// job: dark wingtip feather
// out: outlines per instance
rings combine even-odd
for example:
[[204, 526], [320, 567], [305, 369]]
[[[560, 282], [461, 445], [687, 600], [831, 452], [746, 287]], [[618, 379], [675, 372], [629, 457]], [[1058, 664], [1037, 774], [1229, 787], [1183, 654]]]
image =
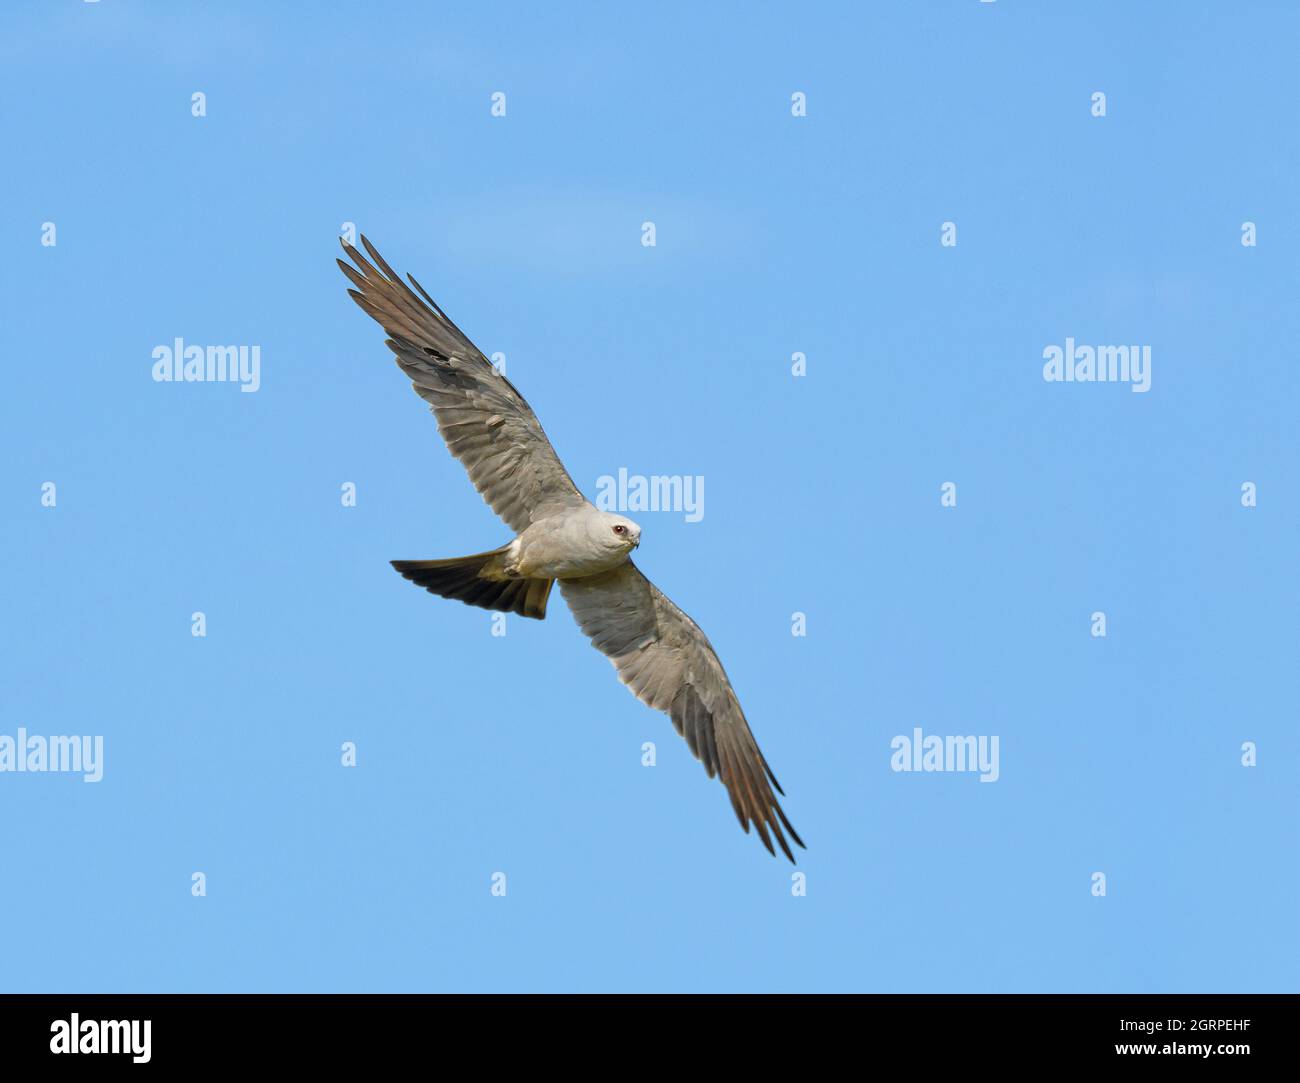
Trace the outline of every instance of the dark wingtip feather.
[[400, 286], [401, 282], [400, 277], [383, 258], [363, 233], [360, 240], [371, 258], [389, 280]]
[[414, 277], [412, 274], [408, 273], [407, 278], [416, 289], [422, 296], [426, 302], [432, 306], [435, 310], [440, 311], [436, 303], [429, 294]]
[[336, 259], [336, 262], [345, 276], [353, 285], [359, 289], [364, 289], [366, 282], [365, 277], [350, 264], [341, 259]]
[[792, 838], [802, 849], [808, 849], [797, 832], [791, 824], [779, 803], [774, 802], [774, 807], [782, 822]]
[[759, 756], [765, 772], [772, 785], [781, 796], [785, 796], [784, 792], [768, 762], [760, 749]]

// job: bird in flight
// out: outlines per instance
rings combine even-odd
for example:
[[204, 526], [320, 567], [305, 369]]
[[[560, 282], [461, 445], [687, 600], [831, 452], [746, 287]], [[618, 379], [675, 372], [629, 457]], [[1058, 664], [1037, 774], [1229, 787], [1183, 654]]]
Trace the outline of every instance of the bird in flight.
[[599, 510], [584, 498], [561, 462], [528, 403], [411, 276], [409, 288], [363, 235], [361, 240], [373, 264], [344, 239], [343, 248], [353, 264], [336, 261], [354, 287], [349, 296], [383, 328], [398, 365], [431, 408], [448, 449], [464, 465], [477, 490], [517, 536], [498, 550], [453, 559], [392, 561], [401, 576], [435, 594], [479, 607], [543, 620], [552, 586], [557, 582], [583, 633], [610, 659], [623, 683], [644, 703], [667, 714], [709, 776], [721, 778], [744, 832], [753, 825], [768, 851], [774, 854], [772, 836], [792, 863], [795, 859], [785, 836], [804, 847], [773, 792], [784, 794], [757, 744], [719, 659], [701, 629], [640, 572], [629, 556], [641, 541], [641, 527], [623, 516]]

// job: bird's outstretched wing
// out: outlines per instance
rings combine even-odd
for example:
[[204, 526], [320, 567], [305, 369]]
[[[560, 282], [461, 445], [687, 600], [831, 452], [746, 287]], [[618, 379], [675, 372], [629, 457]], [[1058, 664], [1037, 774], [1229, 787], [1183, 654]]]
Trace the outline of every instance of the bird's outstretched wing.
[[453, 455], [462, 462], [477, 489], [497, 514], [518, 534], [536, 519], [585, 503], [582, 495], [560, 461], [531, 408], [514, 387], [440, 309], [413, 277], [409, 279], [421, 296], [410, 290], [363, 235], [361, 241], [377, 268], [344, 240], [343, 248], [356, 267], [338, 259], [339, 266], [356, 288], [348, 291], [358, 305], [382, 326], [399, 367], [412, 379], [415, 391], [431, 405], [440, 431]]
[[747, 834], [752, 822], [768, 850], [774, 853], [769, 831], [790, 861], [795, 861], [781, 826], [800, 847], [804, 845], [782, 810], [773, 791], [783, 793], [752, 735], [731, 685], [709, 641], [699, 627], [629, 561], [608, 572], [558, 583], [580, 627], [596, 648], [609, 657], [624, 684], [645, 704], [669, 714], [675, 727], [711, 777], [720, 776], [739, 820]]

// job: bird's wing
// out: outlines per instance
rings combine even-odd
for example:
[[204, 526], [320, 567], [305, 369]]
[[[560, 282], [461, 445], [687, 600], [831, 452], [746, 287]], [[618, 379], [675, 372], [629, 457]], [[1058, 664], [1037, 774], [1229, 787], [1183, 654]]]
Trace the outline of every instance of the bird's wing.
[[496, 513], [518, 534], [538, 518], [585, 504], [584, 498], [561, 463], [531, 408], [509, 381], [486, 358], [411, 277], [410, 281], [421, 296], [410, 290], [363, 235], [362, 242], [378, 269], [344, 240], [343, 247], [356, 268], [339, 259], [339, 266], [356, 288], [348, 291], [358, 305], [382, 326], [399, 367], [412, 379], [415, 391], [431, 405], [439, 429], [453, 455], [462, 462], [477, 489]]
[[768, 850], [774, 853], [769, 830], [792, 863], [794, 859], [781, 826], [800, 847], [804, 845], [784, 814], [773, 791], [783, 793], [752, 735], [731, 685], [709, 641], [698, 626], [628, 561], [615, 569], [593, 576], [559, 581], [562, 592], [584, 634], [590, 636], [594, 646], [609, 657], [624, 684], [645, 704], [669, 714], [675, 727], [711, 777], [718, 776], [725, 785], [739, 821], [747, 833], [752, 822]]

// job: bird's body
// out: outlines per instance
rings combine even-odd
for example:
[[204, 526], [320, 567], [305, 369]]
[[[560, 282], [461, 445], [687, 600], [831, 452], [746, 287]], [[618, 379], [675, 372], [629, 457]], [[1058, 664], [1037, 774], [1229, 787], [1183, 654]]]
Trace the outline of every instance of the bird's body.
[[599, 510], [588, 503], [581, 508], [544, 517], [530, 525], [508, 545], [507, 573], [526, 577], [560, 579], [579, 578], [609, 570], [625, 562], [634, 548], [639, 544], [640, 527], [623, 517]]
[[345, 241], [343, 247], [356, 266], [337, 261], [356, 289], [348, 292], [389, 334], [388, 346], [422, 398], [430, 403], [446, 442], [486, 500], [516, 534], [512, 541], [493, 551], [453, 559], [392, 561], [399, 574], [434, 593], [484, 608], [544, 619], [552, 586], [557, 582], [581, 629], [612, 662], [623, 682], [647, 705], [666, 712], [711, 777], [718, 775], [726, 786], [736, 815], [747, 833], [752, 823], [770, 852], [773, 835], [787, 857], [794, 859], [782, 829], [803, 846], [772, 792], [781, 790], [757, 745], [717, 655], [698, 626], [641, 574], [629, 557], [641, 539], [641, 527], [622, 516], [598, 510], [584, 498], [560, 462], [529, 405], [412, 278], [413, 293], [362, 236], [377, 269]]

